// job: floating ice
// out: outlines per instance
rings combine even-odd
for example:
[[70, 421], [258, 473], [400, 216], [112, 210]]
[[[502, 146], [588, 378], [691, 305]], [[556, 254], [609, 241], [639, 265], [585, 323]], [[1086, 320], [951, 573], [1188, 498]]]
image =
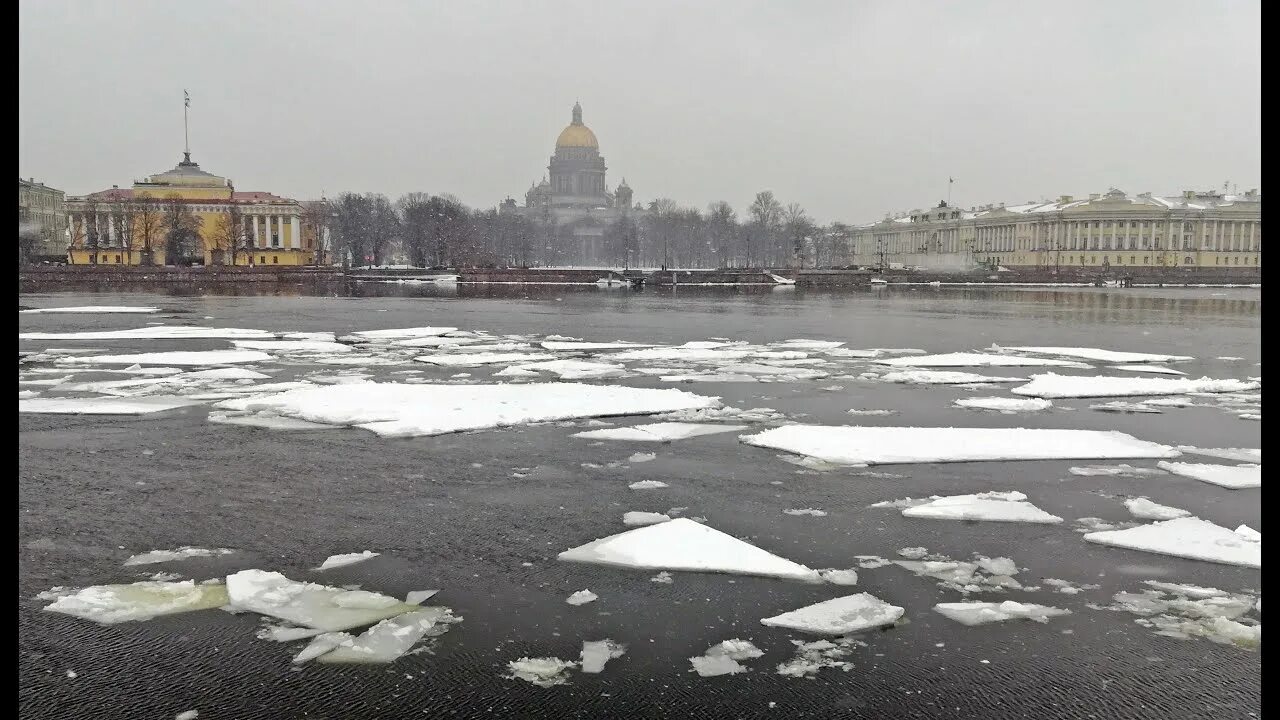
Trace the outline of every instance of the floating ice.
[[1041, 581], [1043, 585], [1048, 585], [1055, 588], [1056, 592], [1063, 594], [1068, 594], [1073, 595], [1085, 590], [1099, 589], [1100, 585], [1094, 584], [1080, 584], [1061, 579], [1053, 578], [1046, 578]]
[[217, 368], [206, 370], [184, 372], [173, 376], [177, 379], [184, 380], [254, 380], [267, 379], [272, 376], [242, 367], [228, 367], [226, 368]]
[[652, 512], [630, 511], [623, 514], [623, 523], [628, 526], [639, 526], [650, 525], [670, 521], [671, 517], [665, 514]]
[[209, 350], [207, 351], [180, 351], [114, 355], [75, 356], [62, 359], [63, 363], [93, 364], [112, 364], [191, 365], [213, 365], [269, 361], [272, 357], [265, 352], [246, 350]]
[[437, 594], [439, 590], [424, 590], [420, 591], [409, 591], [406, 595], [404, 603], [412, 605], [418, 605]]
[[1178, 508], [1155, 503], [1146, 498], [1133, 498], [1124, 501], [1125, 506], [1133, 516], [1140, 519], [1157, 520], [1167, 520], [1182, 517], [1187, 517], [1192, 514], [1188, 511]]
[[1110, 402], [1089, 405], [1089, 409], [1104, 412], [1160, 414], [1163, 411], [1158, 408], [1147, 404], [1122, 401], [1112, 401]]
[[518, 660], [509, 662], [508, 667], [510, 674], [506, 676], [511, 679], [521, 679], [541, 687], [548, 687], [568, 683], [568, 671], [578, 666], [578, 663], [567, 661], [554, 657], [533, 658], [523, 657]]
[[1162, 366], [1148, 365], [1112, 365], [1110, 369], [1121, 371], [1182, 376], [1185, 376], [1187, 373], [1175, 369]]
[[875, 361], [879, 364], [897, 367], [1020, 367], [1050, 366], [1078, 368], [1090, 368], [1088, 364], [1079, 362], [995, 354], [975, 353], [946, 353], [948, 354], [929, 355], [893, 358]]
[[343, 554], [336, 554], [328, 557], [316, 570], [325, 570], [350, 565], [378, 556], [380, 553], [370, 551], [366, 551]]
[[673, 584], [673, 579], [669, 572], [665, 571], [661, 571], [656, 575], [650, 578], [650, 582], [661, 584]]
[[573, 593], [567, 598], [565, 602], [571, 605], [581, 605], [595, 601], [599, 596], [589, 590], [584, 589]]
[[318, 657], [320, 663], [389, 663], [409, 652], [417, 642], [429, 633], [438, 634], [448, 630], [448, 624], [460, 622], [461, 618], [454, 617], [448, 608], [432, 607], [410, 611], [381, 621], [357, 637], [345, 639], [330, 651]]
[[206, 419], [211, 423], [216, 424], [258, 427], [275, 430], [298, 430], [331, 429], [332, 425], [310, 422], [293, 418], [279, 416], [272, 413], [262, 413], [234, 414], [218, 412], [211, 412]]
[[878, 379], [885, 382], [917, 384], [956, 384], [1024, 382], [1026, 378], [1014, 377], [986, 376], [972, 373], [953, 371], [911, 370], [898, 370], [880, 375]]
[[737, 639], [732, 639], [720, 643], [708, 649], [703, 656], [688, 658], [694, 669], [700, 677], [709, 677], [746, 672], [747, 668], [741, 665], [738, 661], [760, 657], [763, 653], [749, 641]]
[[101, 313], [120, 314], [145, 314], [159, 312], [160, 308], [148, 306], [69, 306], [65, 307], [44, 308], [20, 310], [20, 314], [76, 313], [90, 313], [97, 314]]
[[[688, 423], [678, 422], [660, 422], [643, 425], [586, 431], [575, 433], [573, 437], [602, 440], [638, 441], [645, 442], [667, 442], [705, 435], [744, 430], [747, 426], [737, 425]], [[660, 390], [652, 392], [667, 392]]]
[[1178, 446], [1178, 450], [1188, 453], [1248, 463], [1261, 463], [1261, 448], [1201, 448], [1190, 446]]
[[412, 328], [402, 328], [353, 332], [352, 335], [360, 340], [371, 341], [397, 340], [411, 338], [432, 337], [456, 331], [459, 328], [447, 327], [416, 327]]
[[1256, 605], [1252, 596], [1245, 594], [1231, 594], [1214, 588], [1147, 581], [1155, 590], [1115, 593], [1113, 605], [1092, 608], [1127, 612], [1139, 616], [1134, 622], [1154, 630], [1157, 635], [1182, 639], [1202, 637], [1221, 644], [1232, 644], [1249, 650], [1261, 646], [1261, 625], [1257, 620], [1243, 616]]
[[188, 580], [179, 582], [157, 581], [145, 581], [128, 584], [91, 586], [68, 594], [61, 594], [43, 610], [66, 614], [104, 624], [148, 620], [158, 616], [220, 607], [228, 604], [228, 590], [223, 584], [199, 584]]
[[626, 350], [602, 356], [611, 361], [621, 360], [630, 361], [670, 361], [703, 362], [733, 361], [742, 359], [750, 354], [751, 350], [731, 349], [722, 349], [691, 347], [656, 347], [650, 348]]
[[1244, 391], [1259, 388], [1261, 383], [1231, 379], [1217, 380], [1205, 377], [1199, 379], [1096, 376], [1067, 376], [1048, 373], [1033, 375], [1029, 383], [1011, 390], [1013, 394], [1046, 398], [1080, 398], [1171, 395], [1200, 392], [1214, 393]]
[[492, 353], [479, 352], [474, 353], [420, 356], [413, 359], [417, 361], [443, 366], [475, 366], [487, 364], [508, 363], [543, 360], [554, 357], [543, 353]]
[[818, 458], [827, 462], [845, 465], [1047, 459], [1175, 457], [1180, 454], [1173, 448], [1140, 440], [1116, 431], [1004, 428], [941, 428], [790, 425], [739, 438], [744, 443]]
[[625, 654], [626, 646], [608, 639], [596, 641], [584, 641], [580, 655], [582, 673], [595, 674], [602, 672], [608, 660], [617, 658]]
[[1261, 542], [1261, 533], [1243, 524], [1236, 528], [1234, 532], [1244, 538], [1251, 541]]
[[101, 397], [97, 398], [58, 398], [40, 397], [19, 399], [19, 413], [111, 415], [137, 415], [154, 413], [199, 404], [198, 400], [174, 396], [152, 396], [140, 398]]
[[858, 575], [855, 569], [827, 569], [819, 571], [820, 575], [825, 582], [835, 585], [846, 586], [856, 585], [858, 581]]
[[767, 626], [781, 627], [809, 633], [828, 635], [840, 635], [893, 624], [903, 615], [904, 609], [887, 603], [868, 593], [858, 593], [821, 602], [779, 615], [762, 619], [761, 623]]
[[627, 462], [636, 463], [648, 462], [656, 459], [656, 453], [651, 453], [637, 452], [628, 457]]
[[1158, 467], [1171, 473], [1191, 478], [1230, 489], [1256, 488], [1261, 486], [1261, 465], [1242, 465], [1234, 466], [1160, 461]]
[[772, 346], [793, 349], [820, 350], [832, 350], [844, 345], [845, 341], [830, 341], [806, 339], [790, 339], [769, 344]]
[[846, 410], [847, 414], [858, 416], [869, 416], [892, 415], [898, 411], [885, 409], [858, 409], [857, 408]]
[[131, 566], [151, 564], [181, 560], [193, 557], [211, 557], [230, 554], [235, 551], [223, 548], [208, 549], [188, 546], [184, 546], [174, 550], [154, 550], [132, 556], [124, 561], [123, 566]]
[[1102, 362], [1117, 363], [1176, 362], [1193, 360], [1194, 357], [1146, 353], [1124, 352], [1093, 348], [1053, 347], [1024, 347], [1015, 347], [993, 348], [1003, 351], [1013, 351], [1044, 355], [1053, 355], [1067, 357], [1074, 357]]
[[1044, 410], [1052, 407], [1052, 401], [1036, 398], [1027, 398], [975, 397], [954, 400], [954, 404], [962, 408], [998, 411], [1002, 413], [1031, 412]]
[[265, 410], [314, 422], [355, 426], [389, 437], [431, 435], [514, 425], [533, 422], [617, 415], [639, 415], [717, 405], [717, 399], [676, 390], [561, 383], [540, 383], [521, 385], [415, 385], [399, 383], [371, 383], [356, 385], [314, 386], [263, 397], [229, 400], [218, 404], [218, 408], [253, 411]]
[[620, 364], [593, 362], [578, 360], [553, 360], [542, 362], [524, 364], [512, 366], [496, 374], [500, 376], [510, 371], [519, 371], [519, 375], [525, 372], [543, 372], [555, 374], [562, 380], [572, 380], [610, 378], [620, 377], [626, 374], [625, 367]]
[[660, 481], [648, 480], [633, 482], [627, 486], [631, 489], [656, 489], [668, 487], [670, 486], [668, 484]]
[[235, 328], [212, 328], [188, 326], [152, 326], [125, 330], [54, 333], [42, 333], [38, 332], [20, 333], [18, 337], [22, 340], [104, 340], [155, 339], [270, 339], [275, 336], [271, 333], [263, 330]]
[[790, 641], [797, 646], [796, 657], [777, 666], [777, 674], [790, 677], [803, 677], [812, 678], [823, 668], [837, 668], [847, 672], [853, 668], [853, 663], [842, 660], [855, 648], [866, 644], [856, 639], [845, 638], [834, 641], [824, 639], [806, 643], [806, 642], [795, 640]]
[[[259, 570], [244, 570], [226, 577], [227, 593], [232, 606], [328, 632], [340, 631], [362, 626], [418, 609], [418, 606], [396, 601], [389, 605], [361, 595], [358, 603], [365, 607], [343, 607], [358, 599], [350, 591], [311, 583], [293, 581], [279, 573]], [[383, 607], [367, 607], [376, 604]]]
[[973, 626], [1016, 619], [1024, 619], [1044, 623], [1051, 617], [1071, 614], [1069, 610], [1035, 604], [1005, 601], [1000, 603], [988, 602], [961, 602], [936, 604], [933, 609], [943, 615], [964, 625]]
[[270, 341], [248, 340], [236, 340], [232, 342], [237, 349], [256, 350], [285, 353], [298, 353], [333, 352], [344, 353], [352, 351], [352, 347], [348, 345], [330, 341], [310, 340], [274, 340]]
[[806, 515], [818, 517], [827, 516], [826, 512], [822, 510], [810, 508], [804, 508], [802, 509], [784, 509], [783, 512], [788, 515], [801, 516]]
[[574, 341], [544, 340], [540, 344], [543, 348], [553, 351], [586, 351], [635, 349], [652, 347], [652, 344], [645, 344], [626, 342], [596, 342]]
[[698, 423], [718, 421], [761, 422], [784, 419], [784, 415], [771, 408], [759, 408], [743, 409], [732, 407], [719, 407], [717, 408], [702, 408], [665, 413], [657, 417], [661, 420], [694, 423]]
[[1136, 467], [1126, 464], [1116, 465], [1097, 465], [1074, 467], [1069, 468], [1068, 472], [1073, 475], [1082, 476], [1126, 476], [1133, 477], [1163, 475], [1165, 471], [1155, 468]]
[[811, 582], [821, 581], [816, 571], [772, 554], [720, 531], [686, 518], [677, 518], [670, 521], [638, 528], [597, 540], [558, 554], [560, 560], [647, 569], [729, 573], [795, 579]]
[[1208, 521], [1193, 517], [1183, 517], [1126, 529], [1095, 532], [1084, 535], [1085, 541], [1106, 545], [1178, 557], [1257, 568], [1261, 567], [1261, 539], [1251, 539]]
[[978, 521], [1043, 523], [1054, 524], [1062, 522], [1062, 518], [1048, 513], [1026, 501], [1026, 495], [1016, 492], [996, 492], [951, 496], [935, 497], [928, 502], [903, 509], [902, 513], [905, 517]]
[[[899, 553], [915, 559], [892, 562], [920, 577], [928, 577], [939, 581], [939, 586], [966, 594], [974, 592], [999, 592], [1009, 589], [1023, 589], [1022, 585], [1013, 577], [1019, 570], [1011, 559], [1003, 557], [992, 558], [976, 554], [973, 561], [954, 560], [943, 555], [930, 555], [925, 548], [907, 548]], [[876, 564], [871, 567], [878, 567], [886, 562], [875, 557]], [[907, 550], [913, 551], [908, 555]]]

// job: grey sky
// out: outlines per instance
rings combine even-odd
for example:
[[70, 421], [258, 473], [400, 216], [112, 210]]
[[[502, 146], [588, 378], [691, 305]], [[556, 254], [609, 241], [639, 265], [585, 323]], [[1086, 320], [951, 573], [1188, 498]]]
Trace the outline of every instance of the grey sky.
[[947, 176], [955, 176], [954, 202], [967, 205], [1120, 189], [1164, 193], [1236, 182], [1242, 190], [1260, 185], [1260, 1], [1124, 2], [727, 2], [372, 2], [23, 0], [20, 4], [19, 173], [80, 195], [173, 167], [182, 151], [182, 89], [192, 92], [192, 156], [207, 170], [232, 178], [240, 190], [264, 190], [302, 199], [344, 191], [451, 192], [472, 206], [491, 206], [542, 177], [555, 140], [577, 98], [608, 162], [611, 187], [625, 176], [641, 202], [663, 195], [699, 207], [722, 198], [741, 211], [757, 190], [770, 189], [784, 202], [801, 202], [818, 220], [873, 221], [892, 211], [931, 206], [947, 194]]

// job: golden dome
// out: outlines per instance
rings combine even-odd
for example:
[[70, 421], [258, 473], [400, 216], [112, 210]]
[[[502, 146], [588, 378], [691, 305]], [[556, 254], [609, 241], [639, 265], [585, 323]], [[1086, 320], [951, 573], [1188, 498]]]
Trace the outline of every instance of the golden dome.
[[582, 124], [571, 124], [561, 132], [556, 141], [556, 147], [576, 147], [599, 148], [598, 141], [592, 130]]

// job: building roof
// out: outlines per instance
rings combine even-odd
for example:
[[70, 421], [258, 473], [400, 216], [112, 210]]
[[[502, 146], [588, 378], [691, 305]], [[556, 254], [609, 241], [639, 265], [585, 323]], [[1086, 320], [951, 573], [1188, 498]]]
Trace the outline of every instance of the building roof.
[[572, 114], [572, 121], [560, 134], [556, 141], [556, 147], [584, 147], [598, 149], [599, 145], [596, 137], [592, 130], [582, 123], [582, 110], [580, 104], [575, 103]]
[[[292, 203], [297, 201], [267, 192], [259, 191], [234, 191], [231, 200], [238, 203]], [[135, 194], [135, 189], [113, 188], [88, 194], [85, 199], [91, 198], [99, 202], [111, 202], [132, 199]], [[226, 201], [219, 199], [183, 199], [187, 202], [210, 204]], [[143, 192], [147, 192], [147, 188], [143, 188]]]

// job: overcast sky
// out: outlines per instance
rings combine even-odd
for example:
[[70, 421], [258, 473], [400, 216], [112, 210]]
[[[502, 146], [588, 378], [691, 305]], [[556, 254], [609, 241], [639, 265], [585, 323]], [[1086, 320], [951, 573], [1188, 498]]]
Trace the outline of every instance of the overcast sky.
[[954, 175], [953, 202], [963, 206], [1120, 189], [1172, 194], [1186, 188], [1257, 187], [1260, 179], [1260, 2], [1243, 0], [1119, 2], [929, 1], [519, 2], [150, 1], [24, 0], [19, 5], [19, 173], [78, 195], [165, 170], [182, 158], [182, 89], [190, 90], [192, 156], [204, 169], [233, 179], [239, 190], [261, 190], [303, 199], [352, 191], [453, 193], [472, 206], [491, 206], [540, 179], [576, 98], [600, 141], [611, 188], [625, 176], [640, 202], [662, 195], [696, 207], [724, 198], [741, 211], [759, 189], [804, 205], [817, 220], [873, 221], [890, 212], [937, 204]]

